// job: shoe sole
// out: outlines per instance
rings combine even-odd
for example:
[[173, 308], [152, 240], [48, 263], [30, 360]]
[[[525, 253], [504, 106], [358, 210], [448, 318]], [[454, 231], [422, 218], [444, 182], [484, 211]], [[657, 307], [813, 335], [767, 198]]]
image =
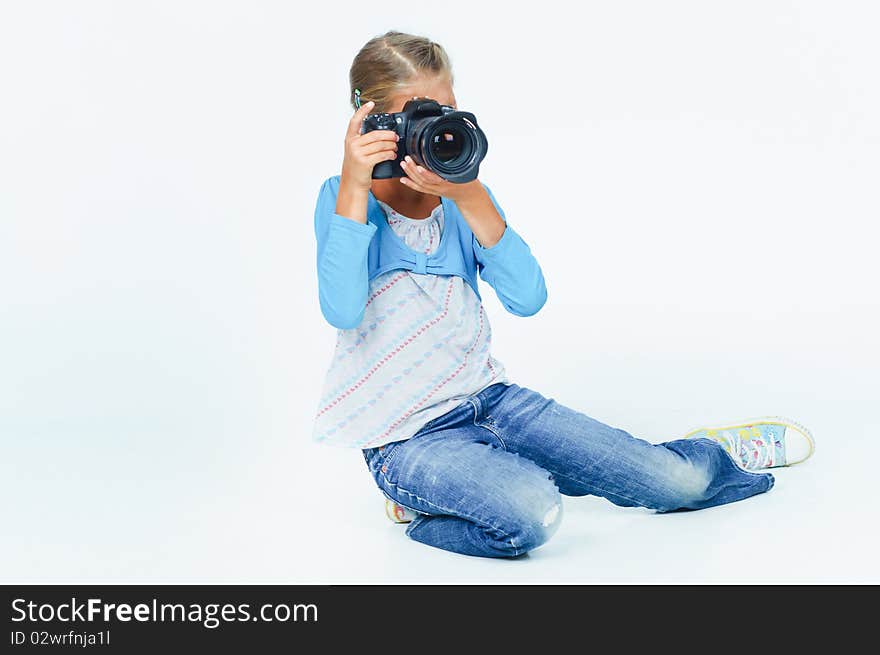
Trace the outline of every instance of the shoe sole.
[[809, 452], [802, 458], [796, 461], [788, 462], [783, 466], [792, 466], [807, 460], [812, 456], [815, 450], [815, 441], [810, 430], [801, 424], [791, 419], [780, 416], [763, 416], [750, 419], [741, 420], [735, 424], [705, 427], [705, 426], [695, 429], [687, 433], [684, 438], [688, 438], [692, 435], [703, 430], [727, 430], [747, 427], [762, 423], [770, 423], [783, 425], [787, 428], [792, 428], [804, 436], [807, 440], [809, 444]]

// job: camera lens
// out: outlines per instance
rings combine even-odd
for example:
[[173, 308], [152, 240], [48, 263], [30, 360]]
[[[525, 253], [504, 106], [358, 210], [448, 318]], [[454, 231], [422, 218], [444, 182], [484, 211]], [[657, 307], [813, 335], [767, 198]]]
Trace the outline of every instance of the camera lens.
[[430, 150], [435, 159], [445, 164], [450, 164], [461, 156], [465, 149], [465, 136], [457, 129], [453, 127], [445, 131], [435, 133], [432, 137]]
[[414, 132], [415, 150], [425, 166], [448, 181], [459, 183], [471, 181], [477, 177], [480, 164], [486, 154], [488, 145], [484, 134], [470, 114], [462, 112], [451, 112], [446, 115], [425, 120]]

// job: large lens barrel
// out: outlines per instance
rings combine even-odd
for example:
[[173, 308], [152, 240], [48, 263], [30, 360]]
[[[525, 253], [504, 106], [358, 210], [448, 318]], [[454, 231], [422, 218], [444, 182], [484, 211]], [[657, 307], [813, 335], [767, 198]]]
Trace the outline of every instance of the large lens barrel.
[[473, 114], [466, 112], [450, 112], [442, 116], [422, 119], [412, 132], [411, 148], [414, 155], [429, 169], [450, 182], [459, 183], [469, 182], [477, 178], [480, 164], [486, 155], [488, 144], [484, 133], [479, 127]]

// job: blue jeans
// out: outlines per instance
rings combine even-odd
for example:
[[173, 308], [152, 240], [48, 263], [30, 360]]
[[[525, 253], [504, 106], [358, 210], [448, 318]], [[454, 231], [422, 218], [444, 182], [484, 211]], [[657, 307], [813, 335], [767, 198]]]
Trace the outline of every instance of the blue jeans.
[[517, 557], [545, 543], [556, 532], [563, 514], [561, 496], [599, 495], [622, 507], [642, 507], [664, 512], [699, 509], [737, 501], [773, 488], [773, 474], [749, 472], [737, 466], [724, 448], [710, 439], [679, 439], [655, 445], [600, 422], [517, 384], [496, 383], [469, 397], [458, 406], [424, 425], [412, 438], [362, 450], [368, 469], [384, 496], [420, 514], [407, 526], [406, 533], [413, 540], [453, 552], [482, 557]]

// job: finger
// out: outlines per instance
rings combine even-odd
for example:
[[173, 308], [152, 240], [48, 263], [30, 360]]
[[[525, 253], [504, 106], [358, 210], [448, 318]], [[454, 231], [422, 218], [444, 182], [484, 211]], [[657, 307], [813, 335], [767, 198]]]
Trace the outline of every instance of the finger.
[[413, 164], [407, 164], [406, 161], [401, 161], [401, 168], [404, 172], [404, 176], [401, 180], [406, 180], [405, 185], [425, 193], [431, 193], [424, 181], [419, 175], [413, 171]]
[[376, 141], [380, 141], [384, 140], [397, 142], [399, 140], [399, 136], [394, 130], [379, 129], [381, 130], [374, 130], [361, 135], [357, 135], [353, 140], [355, 144], [368, 144]]
[[383, 140], [367, 144], [364, 146], [359, 146], [355, 151], [362, 155], [366, 156], [386, 151], [390, 152], [397, 153], [397, 143], [392, 141]]
[[359, 135], [363, 120], [371, 111], [375, 104], [373, 101], [368, 101], [355, 111], [349, 123], [347, 134], [350, 137], [354, 137]]
[[416, 165], [415, 168], [416, 173], [423, 182], [431, 185], [439, 184], [445, 181], [444, 179], [432, 171], [424, 167]]
[[422, 167], [418, 166], [408, 154], [401, 163], [402, 168], [410, 178], [423, 185], [427, 184], [431, 184], [426, 174], [428, 171]]
[[424, 193], [431, 193], [431, 191], [420, 184], [416, 181], [411, 178], [407, 177], [401, 177], [400, 180], [402, 184], [417, 191]]
[[395, 160], [397, 157], [397, 153], [393, 152], [389, 153], [385, 151], [382, 151], [366, 158], [365, 160], [368, 165], [373, 166], [381, 162], [391, 160]]

